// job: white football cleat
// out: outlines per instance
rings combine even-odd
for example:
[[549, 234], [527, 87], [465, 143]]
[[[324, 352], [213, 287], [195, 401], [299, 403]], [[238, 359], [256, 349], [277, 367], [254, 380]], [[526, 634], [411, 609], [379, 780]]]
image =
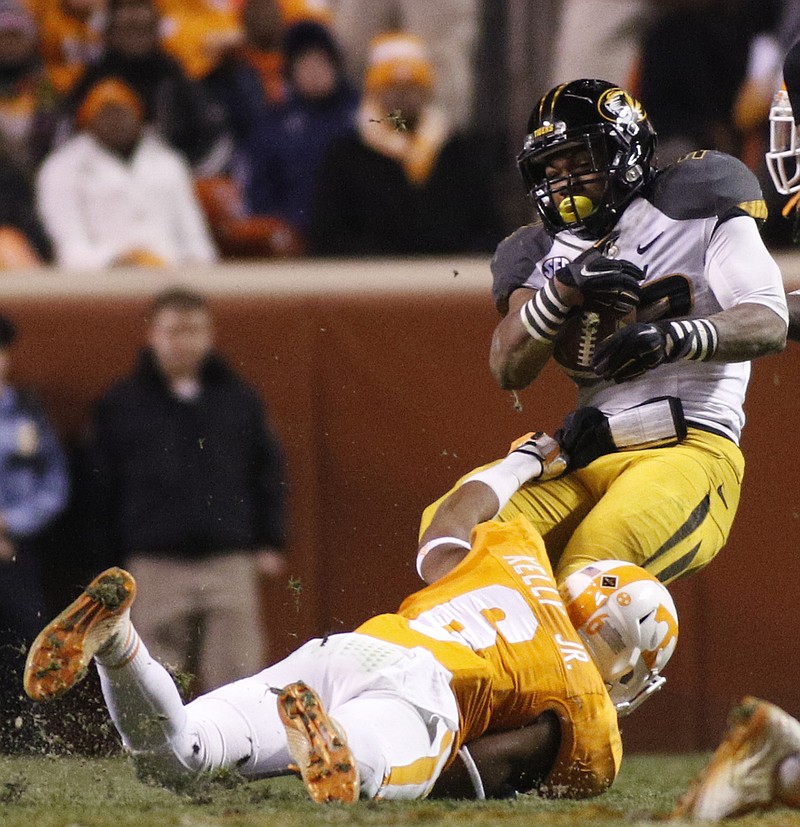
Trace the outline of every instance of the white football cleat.
[[310, 796], [317, 803], [340, 802], [350, 804], [358, 802], [360, 789], [357, 765], [342, 733], [336, 722], [329, 717], [318, 695], [301, 680], [276, 691], [278, 695], [278, 711], [286, 732], [288, 749], [295, 764], [289, 768], [299, 771]]
[[730, 714], [726, 735], [707, 765], [686, 793], [678, 802], [671, 815], [672, 820], [718, 821], [760, 809], [766, 809], [783, 804], [776, 786], [779, 766], [787, 757], [800, 753], [800, 722], [775, 705], [747, 695]]
[[25, 691], [34, 701], [54, 699], [67, 691], [85, 676], [91, 659], [100, 651], [107, 647], [130, 628], [129, 613], [136, 594], [136, 584], [133, 576], [119, 567], [106, 570], [96, 577], [73, 602], [41, 631], [31, 646], [27, 657], [23, 681]]

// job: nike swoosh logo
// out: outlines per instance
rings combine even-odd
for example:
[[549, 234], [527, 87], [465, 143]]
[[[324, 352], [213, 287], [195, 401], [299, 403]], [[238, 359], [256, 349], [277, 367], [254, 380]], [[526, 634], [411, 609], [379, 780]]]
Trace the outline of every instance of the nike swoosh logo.
[[645, 252], [663, 235], [663, 231], [660, 233], [650, 241], [643, 245], [637, 245], [637, 253], [641, 255]]

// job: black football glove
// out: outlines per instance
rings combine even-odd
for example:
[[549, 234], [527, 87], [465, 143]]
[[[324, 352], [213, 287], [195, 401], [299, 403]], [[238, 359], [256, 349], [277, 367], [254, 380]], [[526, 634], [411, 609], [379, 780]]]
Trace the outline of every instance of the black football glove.
[[642, 323], [633, 323], [612, 334], [598, 344], [592, 362], [592, 369], [597, 375], [606, 380], [612, 380], [618, 383], [635, 378], [660, 365], [667, 359], [667, 337], [665, 332], [658, 324]]
[[586, 406], [578, 409], [565, 417], [561, 427], [555, 434], [555, 438], [568, 458], [567, 468], [570, 472], [584, 467], [599, 457], [617, 451], [610, 429], [607, 416], [595, 407]]
[[681, 359], [704, 361], [714, 357], [718, 344], [717, 332], [713, 323], [706, 319], [675, 321], [662, 321], [654, 323], [635, 323], [627, 325], [598, 344], [592, 362], [592, 370], [603, 379], [620, 383], [637, 377], [665, 362], [671, 362]]
[[555, 272], [555, 278], [563, 284], [580, 290], [586, 300], [608, 309], [623, 317], [638, 306], [641, 292], [640, 283], [644, 277], [644, 272], [637, 266], [629, 261], [611, 259], [603, 255], [600, 249], [594, 245], [570, 263]]

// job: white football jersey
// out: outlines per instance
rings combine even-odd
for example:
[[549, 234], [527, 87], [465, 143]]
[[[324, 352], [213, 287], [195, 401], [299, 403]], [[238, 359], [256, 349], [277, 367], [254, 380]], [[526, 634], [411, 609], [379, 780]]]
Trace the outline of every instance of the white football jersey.
[[[629, 260], [645, 272], [637, 321], [676, 318], [704, 318], [742, 303], [763, 304], [788, 321], [785, 295], [779, 268], [762, 243], [754, 217], [764, 217], [765, 209], [757, 180], [741, 162], [720, 152], [698, 152], [659, 173], [644, 197], [636, 197], [624, 211], [614, 230], [619, 234], [607, 251], [608, 257]], [[720, 433], [738, 442], [744, 422], [743, 402], [750, 373], [750, 362], [725, 363], [682, 360], [664, 364], [635, 379], [619, 384], [606, 382], [590, 375], [573, 378], [579, 386], [579, 406], [593, 405], [610, 415], [661, 395], [681, 398], [687, 421]], [[502, 242], [492, 262], [495, 302], [505, 311], [509, 294], [517, 287], [540, 288], [550, 276], [594, 243], [564, 230], [551, 239], [542, 227], [528, 226]]]

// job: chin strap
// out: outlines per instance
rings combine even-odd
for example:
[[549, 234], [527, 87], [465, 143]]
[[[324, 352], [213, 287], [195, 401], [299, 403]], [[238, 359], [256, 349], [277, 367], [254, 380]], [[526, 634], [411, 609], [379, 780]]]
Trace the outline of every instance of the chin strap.
[[648, 697], [661, 689], [666, 682], [666, 678], [662, 676], [653, 676], [646, 686], [630, 701], [625, 701], [615, 704], [615, 708], [619, 717], [625, 717], [638, 708]]

